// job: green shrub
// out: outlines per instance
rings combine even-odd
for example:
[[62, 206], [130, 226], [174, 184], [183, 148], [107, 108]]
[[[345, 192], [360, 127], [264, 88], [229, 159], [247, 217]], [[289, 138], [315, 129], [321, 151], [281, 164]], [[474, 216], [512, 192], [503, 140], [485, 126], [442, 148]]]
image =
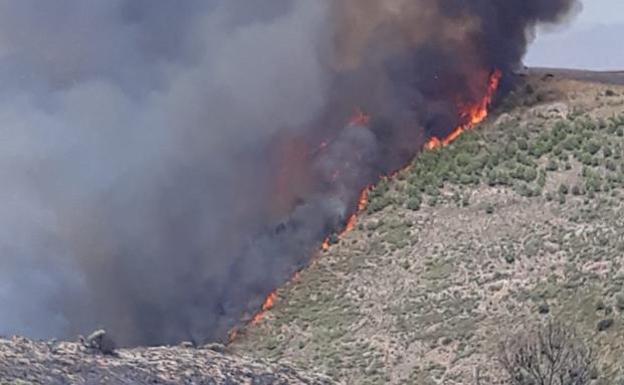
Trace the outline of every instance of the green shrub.
[[546, 166], [546, 170], [552, 172], [557, 171], [559, 168], [558, 163], [554, 160], [550, 159], [552, 160], [549, 160]]
[[422, 202], [420, 198], [410, 198], [407, 202], [407, 208], [411, 210], [416, 211], [420, 209]]
[[531, 182], [535, 180], [538, 176], [538, 174], [535, 168], [525, 168], [523, 178], [526, 182]]
[[540, 170], [538, 178], [537, 183], [539, 187], [544, 188], [546, 183], [546, 173], [544, 170]]
[[524, 151], [528, 150], [529, 146], [527, 141], [524, 139], [519, 139], [517, 143], [517, 145], [518, 149]]
[[584, 149], [585, 151], [592, 155], [595, 155], [601, 148], [600, 144], [594, 140], [590, 140], [589, 143], [588, 141], [584, 147]]

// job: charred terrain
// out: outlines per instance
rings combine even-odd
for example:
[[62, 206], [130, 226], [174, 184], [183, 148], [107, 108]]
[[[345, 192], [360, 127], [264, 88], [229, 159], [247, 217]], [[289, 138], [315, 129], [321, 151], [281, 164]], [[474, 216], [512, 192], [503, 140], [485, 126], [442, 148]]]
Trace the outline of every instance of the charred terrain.
[[585, 340], [597, 348], [600, 362], [595, 381], [618, 377], [624, 352], [624, 219], [624, 87], [604, 82], [612, 75], [574, 72], [571, 80], [567, 71], [537, 70], [519, 82], [486, 123], [447, 147], [423, 153], [410, 166], [371, 189], [366, 210], [358, 216], [355, 229], [344, 234], [295, 279], [273, 296], [274, 307], [256, 324], [240, 332], [231, 346], [237, 351], [276, 360], [288, 359], [304, 368], [325, 373], [349, 384], [492, 384], [503, 380], [496, 362], [497, 345], [505, 336], [531, 322], [554, 318], [574, 323]]
[[624, 87], [598, 82], [604, 75], [580, 82], [555, 71], [537, 71], [520, 80], [484, 123], [447, 146], [423, 152], [411, 165], [369, 190], [351, 230], [331, 239], [308, 267], [270, 297], [263, 311], [246, 327], [238, 330], [229, 346], [212, 345], [196, 348], [189, 344], [169, 347], [121, 349], [109, 357], [75, 343], [35, 342], [21, 338], [0, 340], [0, 384], [9, 384], [240, 384], [475, 384], [502, 383], [503, 377], [495, 361], [498, 341], [530, 322], [559, 317], [573, 323], [587, 342], [598, 349], [600, 362], [595, 381], [613, 380], [619, 376], [624, 348], [624, 204]]

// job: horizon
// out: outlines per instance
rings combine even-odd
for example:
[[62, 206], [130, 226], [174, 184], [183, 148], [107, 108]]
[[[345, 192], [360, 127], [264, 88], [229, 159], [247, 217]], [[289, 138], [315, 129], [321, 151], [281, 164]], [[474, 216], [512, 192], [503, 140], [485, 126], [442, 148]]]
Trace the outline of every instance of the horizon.
[[624, 3], [620, 0], [583, 0], [583, 10], [562, 26], [539, 28], [535, 41], [531, 45], [525, 59], [525, 65], [532, 67], [563, 68], [608, 71], [624, 70], [624, 53], [616, 48], [620, 44], [619, 39], [624, 32]]

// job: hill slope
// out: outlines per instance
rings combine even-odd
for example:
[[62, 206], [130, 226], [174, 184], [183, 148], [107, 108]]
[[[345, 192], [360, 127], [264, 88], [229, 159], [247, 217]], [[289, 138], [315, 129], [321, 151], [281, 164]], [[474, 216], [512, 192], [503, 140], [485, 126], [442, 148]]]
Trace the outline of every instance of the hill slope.
[[124, 349], [119, 350], [116, 355], [103, 355], [87, 350], [81, 344], [66, 342], [36, 342], [23, 338], [16, 337], [11, 339], [0, 339], [0, 385], [64, 385], [68, 384], [109, 385], [136, 385], [141, 384], [164, 385], [189, 385], [248, 384], [261, 385], [278, 384], [329, 385], [335, 383], [322, 376], [300, 372], [287, 365], [273, 365], [226, 353], [217, 345], [198, 349], [182, 346]]
[[[603, 376], [612, 378], [618, 370], [617, 361], [624, 352], [624, 257], [624, 161], [624, 87], [547, 77], [535, 74], [510, 95], [489, 122], [445, 149], [425, 153], [409, 167], [371, 191], [368, 212], [359, 216], [357, 229], [343, 236], [338, 243], [322, 254], [298, 278], [277, 292], [277, 304], [258, 325], [247, 327], [231, 345], [236, 350], [279, 361], [286, 358], [305, 368], [320, 371], [351, 384], [474, 384], [474, 368], [479, 368], [481, 383], [490, 383], [500, 378], [494, 359], [497, 343], [512, 329], [545, 317], [558, 317], [575, 323], [583, 335], [600, 349]], [[598, 332], [597, 324], [606, 319], [610, 327]]]

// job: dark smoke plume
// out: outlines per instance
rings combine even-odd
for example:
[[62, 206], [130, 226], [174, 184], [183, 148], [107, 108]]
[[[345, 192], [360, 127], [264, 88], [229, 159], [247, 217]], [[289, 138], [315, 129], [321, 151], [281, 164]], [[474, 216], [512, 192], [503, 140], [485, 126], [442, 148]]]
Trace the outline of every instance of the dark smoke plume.
[[[172, 0], [69, 0], [47, 1], [21, 0], [0, 3], [0, 226], [0, 333], [47, 337], [68, 337], [101, 326], [110, 330], [124, 344], [152, 344], [223, 339], [229, 329], [257, 310], [264, 297], [304, 265], [327, 235], [339, 229], [355, 207], [360, 189], [411, 159], [431, 135], [442, 137], [461, 122], [457, 103], [472, 103], [482, 98], [492, 69], [506, 73], [520, 63], [535, 24], [558, 22], [577, 5], [573, 0], [275, 0], [260, 1]], [[371, 124], [347, 123], [357, 107], [372, 117]]]

